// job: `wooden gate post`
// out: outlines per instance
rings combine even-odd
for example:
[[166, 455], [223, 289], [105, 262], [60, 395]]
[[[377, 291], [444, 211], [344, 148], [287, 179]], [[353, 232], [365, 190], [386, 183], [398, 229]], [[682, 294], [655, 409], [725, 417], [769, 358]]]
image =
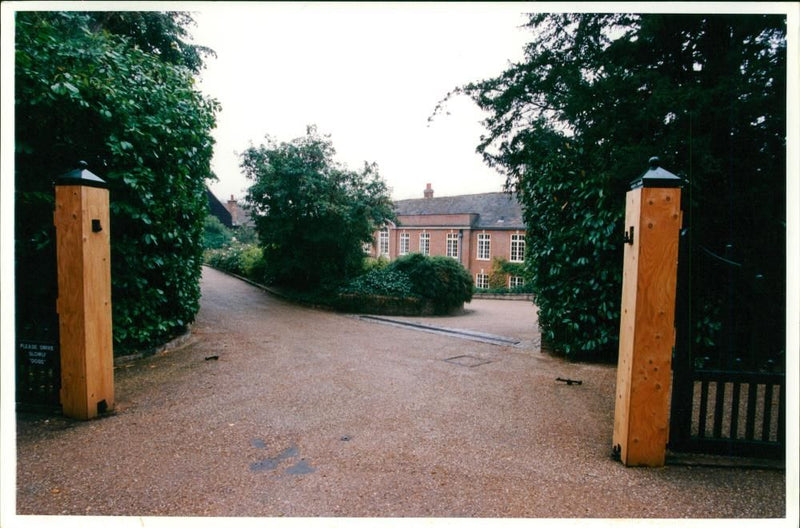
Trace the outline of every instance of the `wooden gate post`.
[[109, 212], [109, 195], [105, 182], [86, 169], [86, 162], [80, 162], [81, 167], [58, 177], [56, 181], [54, 222], [56, 227], [58, 286], [57, 310], [59, 318], [61, 361], [61, 387], [60, 398], [64, 415], [79, 419], [90, 419], [114, 408], [113, 354], [111, 307]]
[[619, 348], [613, 441], [613, 448], [625, 466], [664, 466], [669, 426], [669, 409], [671, 378], [671, 358], [675, 337], [674, 319], [679, 236], [682, 218], [680, 207], [680, 178], [659, 167], [659, 159], [654, 157], [647, 172], [631, 184], [631, 190], [626, 194], [625, 241]]

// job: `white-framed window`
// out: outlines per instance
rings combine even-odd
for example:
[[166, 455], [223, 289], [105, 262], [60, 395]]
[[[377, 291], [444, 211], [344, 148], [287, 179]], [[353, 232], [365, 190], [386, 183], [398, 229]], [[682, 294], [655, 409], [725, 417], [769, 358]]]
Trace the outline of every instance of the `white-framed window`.
[[368, 242], [366, 242], [362, 244], [362, 249], [365, 254], [370, 254], [373, 246], [373, 244]]
[[410, 251], [410, 235], [407, 233], [401, 233], [399, 241], [399, 255], [407, 255]]
[[489, 278], [488, 274], [483, 273], [483, 270], [481, 270], [481, 273], [476, 274], [475, 283], [476, 288], [483, 289], [489, 289]]
[[430, 255], [430, 233], [421, 233], [419, 236], [419, 252], [424, 255]]
[[383, 227], [379, 233], [379, 256], [389, 256], [389, 231], [387, 227]]
[[490, 234], [482, 233], [477, 235], [477, 260], [490, 260], [491, 252], [491, 239]]
[[521, 234], [511, 234], [510, 257], [510, 262], [524, 262], [525, 246], [525, 235]]
[[454, 258], [458, 258], [458, 235], [454, 233], [448, 233], [446, 240], [446, 256]]
[[525, 285], [524, 284], [524, 280], [522, 277], [518, 276], [510, 276], [509, 279], [509, 288], [513, 288], [521, 286]]

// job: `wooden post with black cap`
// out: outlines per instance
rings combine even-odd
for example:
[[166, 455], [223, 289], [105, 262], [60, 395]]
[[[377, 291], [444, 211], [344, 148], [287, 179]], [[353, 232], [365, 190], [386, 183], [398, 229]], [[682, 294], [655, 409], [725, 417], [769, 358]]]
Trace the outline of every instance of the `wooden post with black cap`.
[[109, 193], [105, 182], [88, 170], [85, 162], [81, 162], [79, 168], [59, 176], [55, 183], [55, 207], [54, 220], [56, 231], [58, 283], [57, 311], [59, 316], [61, 362], [61, 387], [60, 398], [63, 415], [78, 419], [90, 419], [114, 409], [113, 346], [112, 333], [109, 211]]
[[650, 169], [632, 183], [626, 197], [623, 281], [613, 443], [614, 452], [626, 466], [642, 466], [659, 467], [664, 465], [668, 438], [672, 351], [675, 340], [674, 326], [679, 234], [682, 220], [680, 178], [660, 167], [658, 157], [650, 158]]

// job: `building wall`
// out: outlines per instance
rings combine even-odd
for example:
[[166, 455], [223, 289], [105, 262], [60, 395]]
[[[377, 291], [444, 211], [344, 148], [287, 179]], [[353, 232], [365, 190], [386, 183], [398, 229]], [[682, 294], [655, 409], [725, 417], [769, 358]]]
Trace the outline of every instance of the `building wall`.
[[[469, 262], [467, 267], [474, 279], [478, 273], [489, 275], [492, 269], [492, 262], [494, 258], [499, 258], [510, 261], [511, 239], [512, 235], [525, 235], [525, 230], [473, 230], [470, 234], [470, 247]], [[488, 234], [490, 242], [490, 252], [487, 259], [478, 259], [478, 252], [479, 246], [478, 241], [478, 234]]]
[[[492, 266], [492, 260], [496, 257], [511, 261], [511, 235], [525, 235], [525, 230], [515, 229], [500, 229], [494, 230], [474, 229], [452, 225], [439, 226], [433, 225], [433, 220], [450, 222], [453, 218], [437, 218], [427, 217], [428, 222], [421, 222], [417, 216], [416, 220], [404, 219], [400, 226], [389, 226], [389, 253], [387, 257], [392, 261], [400, 256], [400, 246], [401, 234], [405, 233], [409, 234], [409, 253], [420, 252], [420, 234], [427, 233], [430, 237], [430, 256], [446, 256], [447, 234], [461, 235], [458, 259], [470, 273], [475, 281], [477, 274], [482, 273], [489, 276]], [[488, 234], [490, 238], [490, 252], [488, 260], [478, 259], [478, 234]], [[373, 246], [370, 253], [373, 257], [378, 256], [379, 246], [379, 232], [376, 232]], [[442, 216], [457, 216], [455, 215], [438, 215]]]

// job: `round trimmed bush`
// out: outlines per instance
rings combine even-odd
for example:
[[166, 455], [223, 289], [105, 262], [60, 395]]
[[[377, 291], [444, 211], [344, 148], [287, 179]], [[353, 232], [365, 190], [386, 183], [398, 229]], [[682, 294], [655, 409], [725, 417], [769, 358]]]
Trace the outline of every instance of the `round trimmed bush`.
[[386, 269], [392, 271], [401, 272], [409, 278], [412, 286], [412, 292], [430, 301], [436, 314], [445, 314], [461, 308], [465, 302], [469, 302], [472, 298], [473, 290], [472, 278], [465, 268], [453, 258], [441, 256], [430, 257], [418, 253], [414, 253], [399, 258], [389, 264]]

